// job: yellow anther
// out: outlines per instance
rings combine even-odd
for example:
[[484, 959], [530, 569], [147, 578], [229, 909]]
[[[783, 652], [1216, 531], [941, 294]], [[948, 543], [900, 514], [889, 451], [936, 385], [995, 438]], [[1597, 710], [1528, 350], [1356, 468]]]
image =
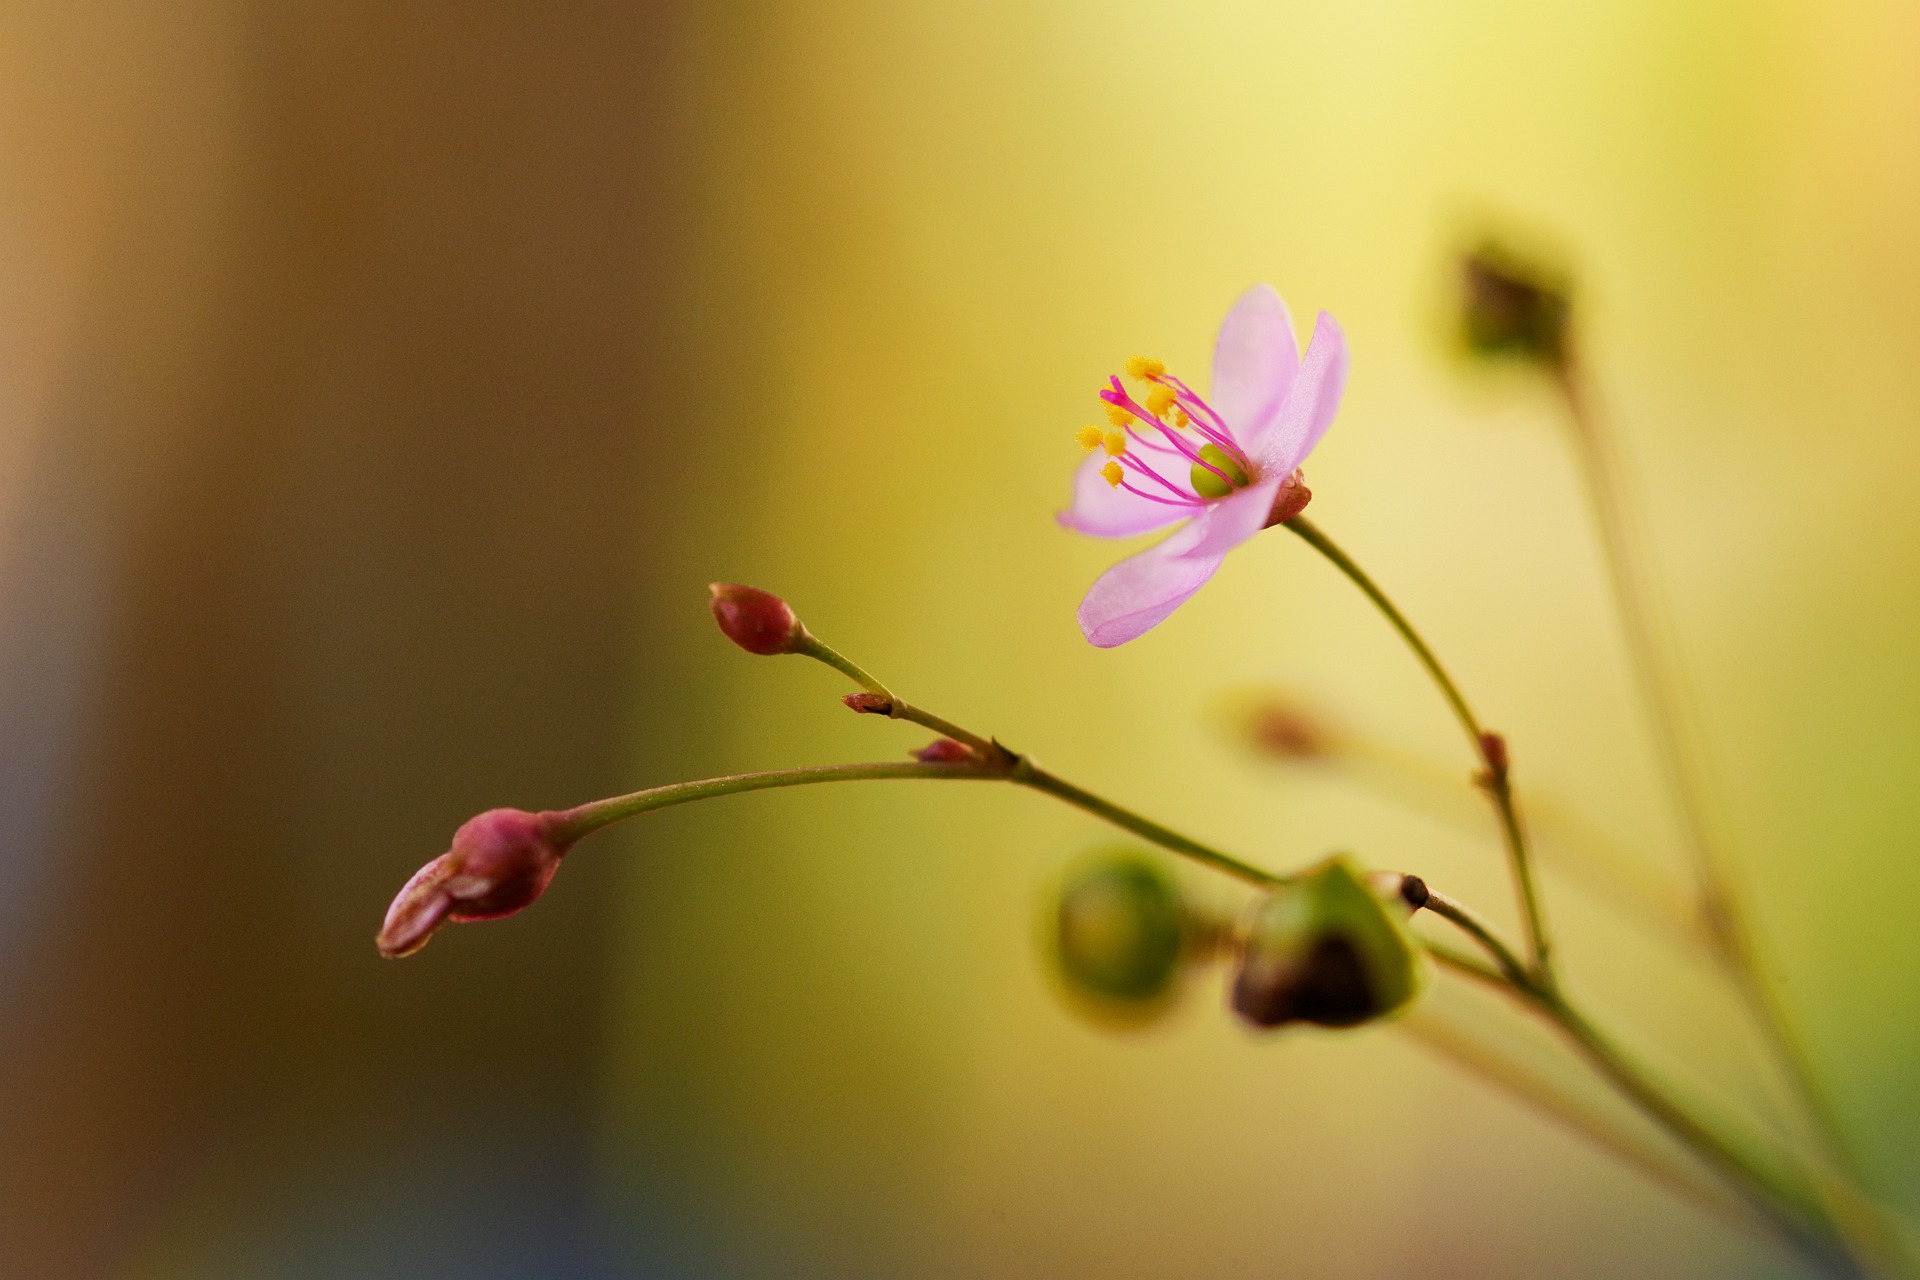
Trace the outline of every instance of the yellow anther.
[[1163, 385], [1155, 384], [1148, 393], [1146, 400], [1146, 408], [1156, 418], [1164, 417], [1168, 410], [1173, 407], [1177, 397], [1175, 392]]
[[1164, 363], [1156, 359], [1135, 355], [1127, 361], [1125, 366], [1127, 374], [1137, 379], [1153, 379], [1165, 373], [1166, 367]]
[[1116, 462], [1110, 461], [1101, 469], [1101, 474], [1110, 486], [1117, 488], [1121, 484], [1124, 473], [1122, 467]]
[[1179, 428], [1183, 429], [1191, 425], [1191, 420], [1185, 410], [1176, 410], [1175, 417], [1175, 425]]
[[1128, 440], [1125, 432], [1116, 428], [1110, 428], [1104, 434], [1102, 443], [1108, 455], [1112, 457], [1117, 457], [1126, 452], [1128, 445]]
[[1102, 444], [1103, 436], [1102, 428], [1092, 425], [1087, 425], [1079, 429], [1075, 435], [1075, 440], [1085, 449], [1090, 451]]
[[1106, 413], [1110, 423], [1116, 427], [1125, 427], [1134, 420], [1132, 413], [1119, 405], [1107, 404]]

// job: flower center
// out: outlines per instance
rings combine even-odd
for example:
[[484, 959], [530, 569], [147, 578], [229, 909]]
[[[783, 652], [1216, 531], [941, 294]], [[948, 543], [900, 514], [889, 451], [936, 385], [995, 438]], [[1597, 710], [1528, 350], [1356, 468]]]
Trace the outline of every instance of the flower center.
[[1136, 356], [1126, 362], [1126, 373], [1146, 386], [1142, 397], [1136, 400], [1117, 375], [1098, 393], [1110, 425], [1082, 427], [1075, 437], [1088, 451], [1102, 447], [1110, 458], [1101, 473], [1110, 485], [1151, 501], [1197, 509], [1228, 496], [1253, 482], [1257, 470], [1223, 418], [1159, 360]]

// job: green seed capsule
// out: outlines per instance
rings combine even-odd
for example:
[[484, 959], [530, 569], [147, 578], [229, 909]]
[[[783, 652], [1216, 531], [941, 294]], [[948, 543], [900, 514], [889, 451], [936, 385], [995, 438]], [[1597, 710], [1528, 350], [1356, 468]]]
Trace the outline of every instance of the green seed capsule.
[[1397, 910], [1384, 904], [1345, 857], [1336, 857], [1305, 873], [1299, 880], [1278, 888], [1256, 905], [1249, 917], [1231, 995], [1232, 1008], [1245, 1020], [1264, 1029], [1300, 1021], [1330, 1027], [1350, 1027], [1387, 1015], [1405, 1006], [1417, 995], [1424, 980], [1422, 953]]
[[1189, 937], [1186, 908], [1177, 882], [1158, 860], [1124, 849], [1092, 855], [1073, 866], [1062, 881], [1052, 921], [1053, 949], [1059, 972], [1069, 990], [1114, 1012], [1149, 1011], [1172, 994]]
[[1236, 489], [1249, 484], [1249, 478], [1241, 466], [1217, 445], [1210, 443], [1201, 446], [1198, 451], [1201, 458], [1226, 476], [1225, 480], [1215, 471], [1196, 462], [1190, 466], [1190, 479], [1196, 493], [1202, 498], [1215, 499], [1226, 497]]

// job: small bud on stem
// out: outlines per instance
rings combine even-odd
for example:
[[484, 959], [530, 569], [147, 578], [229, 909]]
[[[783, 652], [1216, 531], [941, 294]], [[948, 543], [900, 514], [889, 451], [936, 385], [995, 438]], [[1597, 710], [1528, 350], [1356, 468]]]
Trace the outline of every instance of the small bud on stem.
[[913, 758], [923, 763], [954, 764], [969, 764], [978, 763], [979, 759], [973, 749], [953, 739], [944, 737], [935, 740], [927, 745], [910, 753]]
[[714, 583], [709, 586], [712, 612], [722, 632], [741, 648], [756, 655], [769, 656], [796, 652], [806, 631], [790, 606], [778, 596], [758, 589], [736, 584]]
[[557, 838], [551, 815], [501, 808], [482, 813], [458, 828], [448, 852], [423, 866], [393, 900], [375, 943], [386, 958], [408, 957], [424, 947], [441, 924], [492, 919], [510, 915], [530, 905], [542, 895], [571, 844]]

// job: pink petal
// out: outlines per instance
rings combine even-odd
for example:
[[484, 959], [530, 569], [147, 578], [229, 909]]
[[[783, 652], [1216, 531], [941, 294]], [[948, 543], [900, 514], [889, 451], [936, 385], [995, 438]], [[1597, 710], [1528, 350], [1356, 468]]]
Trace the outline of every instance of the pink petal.
[[1280, 488], [1289, 473], [1273, 473], [1271, 477], [1210, 505], [1206, 512], [1178, 536], [1185, 549], [1174, 553], [1187, 558], [1219, 557], [1251, 538], [1265, 527]]
[[1217, 569], [1223, 557], [1182, 555], [1178, 548], [1188, 540], [1184, 531], [1113, 566], [1093, 584], [1078, 609], [1078, 619], [1086, 639], [1096, 647], [1110, 648], [1131, 641], [1160, 623], [1201, 587]]
[[1254, 452], [1263, 474], [1286, 476], [1301, 465], [1324, 435], [1338, 410], [1349, 367], [1349, 354], [1343, 331], [1331, 315], [1323, 311], [1319, 316], [1304, 362], [1270, 433], [1258, 445]]
[[[1194, 515], [1197, 509], [1172, 506], [1150, 500], [1108, 484], [1100, 472], [1109, 458], [1103, 451], [1096, 449], [1075, 472], [1072, 504], [1068, 509], [1057, 514], [1056, 518], [1063, 527], [1094, 536], [1113, 538], [1127, 537], [1161, 528]], [[1179, 459], [1178, 475], [1168, 477], [1177, 481], [1185, 478], [1186, 460]]]
[[1255, 453], [1253, 446], [1271, 424], [1293, 384], [1300, 359], [1288, 309], [1276, 292], [1267, 284], [1256, 284], [1240, 296], [1221, 325], [1216, 341], [1212, 382], [1208, 395], [1209, 403], [1221, 414], [1238, 441]]

